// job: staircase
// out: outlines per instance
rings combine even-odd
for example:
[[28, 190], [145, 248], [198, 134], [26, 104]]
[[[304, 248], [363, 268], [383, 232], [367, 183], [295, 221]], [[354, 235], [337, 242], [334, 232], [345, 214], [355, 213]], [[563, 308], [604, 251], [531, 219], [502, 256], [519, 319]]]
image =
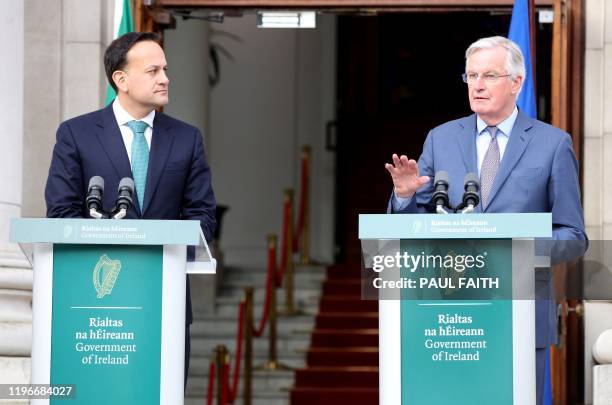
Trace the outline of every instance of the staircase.
[[361, 300], [360, 270], [358, 265], [340, 265], [328, 267], [327, 277], [323, 285], [323, 291], [320, 301], [319, 310], [311, 337], [311, 344], [307, 354], [306, 366], [295, 371], [295, 384], [291, 392], [291, 405], [325, 405], [329, 404], [374, 405], [378, 403], [378, 302]]
[[[230, 351], [233, 370], [237, 328], [238, 306], [243, 294], [243, 288], [249, 286], [255, 287], [254, 300], [254, 321], [258, 323], [262, 313], [264, 298], [266, 270], [262, 268], [247, 269], [241, 268], [226, 268], [219, 296], [215, 300], [215, 311], [211, 314], [203, 315], [195, 313], [195, 318], [191, 330], [191, 361], [185, 401], [186, 405], [204, 405], [207, 391], [209, 363], [213, 355], [212, 351], [218, 344], [225, 344]], [[287, 317], [280, 316], [277, 323], [277, 343], [278, 361], [294, 369], [303, 368], [315, 321], [319, 299], [321, 295], [321, 285], [326, 276], [324, 267], [310, 266], [295, 266], [295, 290], [294, 294], [296, 306], [304, 311], [306, 315]], [[294, 371], [274, 371], [254, 370], [252, 385], [252, 405], [286, 405], [289, 400], [290, 389], [294, 384]], [[253, 366], [256, 368], [267, 360], [268, 348], [268, 326], [263, 337], [253, 339]], [[280, 287], [277, 291], [277, 307], [280, 314], [284, 308], [284, 289]], [[241, 374], [236, 404], [242, 404], [243, 380]], [[196, 297], [197, 291], [193, 290], [191, 296]]]

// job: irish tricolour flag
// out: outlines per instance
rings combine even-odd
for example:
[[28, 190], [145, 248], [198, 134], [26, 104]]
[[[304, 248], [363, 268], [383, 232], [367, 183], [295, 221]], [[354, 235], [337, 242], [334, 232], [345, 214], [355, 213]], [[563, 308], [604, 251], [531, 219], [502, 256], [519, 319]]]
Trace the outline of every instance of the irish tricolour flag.
[[[114, 26], [113, 30], [114, 34], [114, 39], [126, 33], [134, 31], [134, 24], [132, 16], [131, 4], [131, 0], [115, 0], [114, 9]], [[107, 90], [107, 95], [105, 105], [107, 105], [112, 102], [116, 95], [115, 91], [109, 83]]]

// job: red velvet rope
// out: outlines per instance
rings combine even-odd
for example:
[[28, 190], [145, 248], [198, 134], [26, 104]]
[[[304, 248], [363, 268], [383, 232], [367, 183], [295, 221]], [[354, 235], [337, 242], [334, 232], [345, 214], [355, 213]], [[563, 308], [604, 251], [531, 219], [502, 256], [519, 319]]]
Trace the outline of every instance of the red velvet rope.
[[[289, 227], [289, 216], [291, 207], [290, 204], [292, 202], [285, 198], [284, 206], [282, 235], [281, 244], [281, 256], [279, 270], [276, 276], [276, 286], [281, 286], [286, 268], [287, 256], [287, 245], [292, 237], [288, 235]], [[275, 261], [276, 256], [274, 256]]]
[[228, 403], [227, 400], [228, 389], [229, 373], [229, 364], [224, 364], [223, 368], [222, 389], [221, 405], [225, 405]]
[[268, 319], [270, 302], [270, 298], [271, 292], [273, 285], [273, 281], [275, 277], [276, 257], [276, 246], [269, 246], [268, 253], [268, 266], [266, 282], [265, 298], [263, 312], [262, 316], [259, 323], [258, 327], [253, 329], [253, 334], [257, 337], [262, 336], [264, 330]]
[[242, 352], [242, 346], [244, 331], [244, 324], [245, 302], [241, 301], [239, 306], [238, 329], [236, 343], [234, 366], [233, 375], [233, 379], [231, 389], [228, 396], [228, 403], [232, 404], [235, 400], [237, 396], [241, 362]]
[[293, 239], [293, 250], [297, 251], [300, 244], [300, 240], [304, 222], [305, 209], [306, 193], [309, 166], [307, 157], [303, 156], [302, 160], [301, 171], [300, 194], [299, 211], [298, 209], [297, 225], [295, 231], [295, 235]]
[[[290, 243], [291, 237], [288, 233], [290, 206], [291, 201], [287, 199], [284, 204], [284, 212], [282, 236], [281, 249], [281, 260], [279, 272], [275, 273], [276, 263], [276, 246], [270, 246], [268, 250], [268, 264], [264, 305], [262, 317], [257, 328], [253, 328], [253, 334], [257, 337], [261, 337], [264, 331], [269, 316], [270, 296], [272, 291], [273, 285], [281, 286], [286, 267], [287, 255], [287, 243]], [[222, 404], [232, 404], [237, 397], [242, 353], [242, 346], [244, 331], [244, 321], [245, 303], [241, 302], [239, 306], [238, 328], [236, 342], [234, 371], [231, 388], [229, 387], [230, 371], [230, 365], [226, 364], [224, 368], [223, 391]], [[215, 363], [211, 362], [209, 370], [208, 405], [212, 405]], [[302, 163], [302, 195], [304, 194], [305, 184], [305, 169], [307, 169], [306, 158]], [[299, 229], [301, 229], [303, 222], [303, 200], [300, 203], [300, 212]], [[294, 245], [299, 242], [299, 230], [298, 233], [293, 241]]]
[[207, 398], [207, 405], [212, 405], [213, 401], [213, 393], [215, 378], [215, 362], [211, 360], [209, 367], [208, 387]]

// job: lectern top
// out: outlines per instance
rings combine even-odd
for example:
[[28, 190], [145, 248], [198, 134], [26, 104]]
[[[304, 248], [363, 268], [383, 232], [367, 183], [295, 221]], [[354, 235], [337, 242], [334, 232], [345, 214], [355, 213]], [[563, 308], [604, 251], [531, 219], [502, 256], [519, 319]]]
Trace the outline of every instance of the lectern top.
[[497, 214], [450, 214], [446, 215], [436, 214], [359, 214], [359, 239], [501, 239], [524, 238], [547, 238], [552, 237], [552, 213], [501, 213]]
[[138, 220], [86, 219], [30, 218], [12, 218], [10, 229], [10, 242], [18, 243], [88, 244], [171, 245], [199, 245], [201, 237], [200, 222], [195, 220]]

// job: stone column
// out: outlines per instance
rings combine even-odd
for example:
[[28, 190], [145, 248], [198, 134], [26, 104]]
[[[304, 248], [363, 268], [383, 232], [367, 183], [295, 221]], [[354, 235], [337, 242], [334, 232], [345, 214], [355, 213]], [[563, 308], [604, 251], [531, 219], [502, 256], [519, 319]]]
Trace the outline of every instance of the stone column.
[[22, 0], [4, 0], [0, 20], [0, 54], [5, 56], [5, 80], [0, 81], [0, 137], [2, 144], [0, 152], [0, 382], [28, 383], [30, 373], [31, 319], [32, 272], [18, 246], [9, 243], [9, 231], [10, 219], [21, 215], [22, 199], [22, 189], [23, 99], [24, 77], [23, 73], [24, 59], [24, 6]]
[[[208, 81], [209, 46], [210, 30], [209, 23], [199, 20], [185, 20], [177, 19], [177, 28], [164, 31], [164, 50], [169, 68], [170, 86], [170, 101], [163, 111], [174, 117], [185, 121], [197, 127], [202, 132], [206, 154], [209, 160], [211, 155], [211, 146], [209, 130], [210, 126], [209, 114], [210, 110], [210, 91]], [[222, 271], [220, 265], [222, 261], [218, 263], [217, 274], [190, 278], [194, 316], [211, 312], [214, 307], [214, 302], [216, 295], [216, 286]], [[221, 255], [218, 246], [218, 241], [213, 241], [210, 246], [214, 256], [219, 260]]]
[[600, 334], [592, 349], [593, 356], [597, 363], [593, 368], [593, 405], [603, 405], [612, 403], [612, 386], [610, 382], [612, 379], [612, 329], [608, 329]]
[[[609, 113], [612, 107], [612, 0], [585, 0], [585, 35], [584, 110], [584, 153], [582, 161], [584, 174], [584, 205], [587, 234], [590, 240], [603, 242], [592, 242], [589, 251], [589, 256], [609, 267], [612, 262], [612, 254], [607, 247], [612, 239], [612, 196], [607, 191], [612, 184], [612, 117]], [[597, 390], [598, 399], [593, 397], [593, 386], [603, 387], [612, 384], [612, 365], [599, 366], [597, 375], [593, 374], [595, 364], [592, 353], [593, 344], [603, 330], [612, 327], [612, 301], [590, 301], [586, 300], [584, 304], [585, 339], [584, 356], [585, 388], [585, 404], [599, 404], [602, 398], [610, 398], [610, 391]]]

